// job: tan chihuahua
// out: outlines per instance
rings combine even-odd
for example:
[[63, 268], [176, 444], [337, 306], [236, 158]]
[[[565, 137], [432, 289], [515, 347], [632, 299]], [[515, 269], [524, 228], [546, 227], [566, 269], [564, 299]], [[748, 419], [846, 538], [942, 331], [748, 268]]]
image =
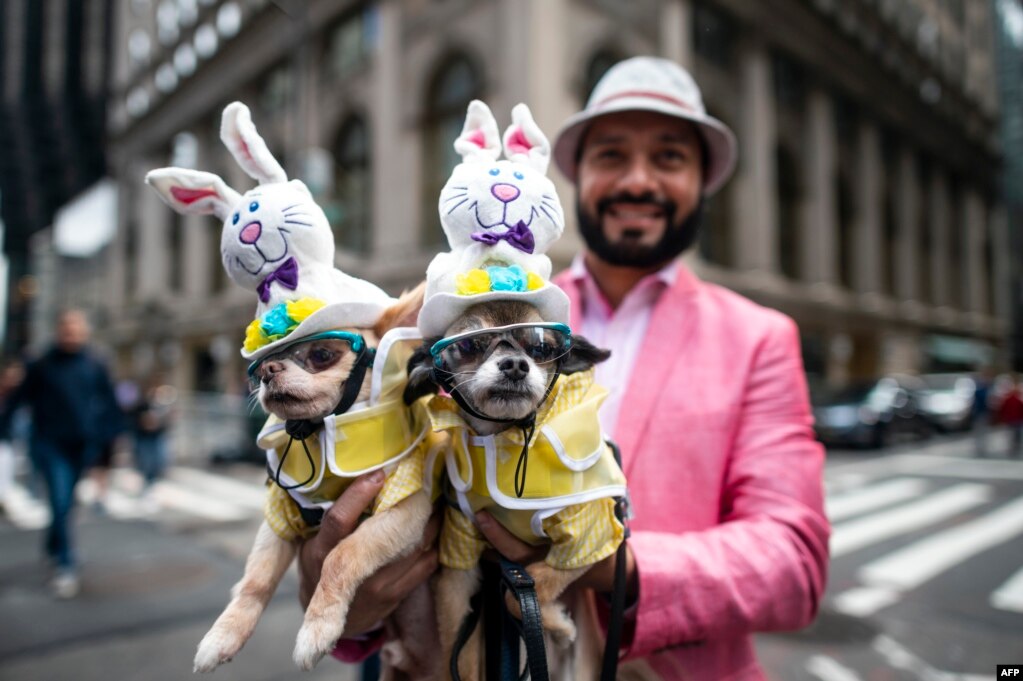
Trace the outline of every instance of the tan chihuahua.
[[[501, 300], [471, 306], [448, 328], [443, 339], [428, 339], [410, 360], [406, 403], [443, 387], [453, 397], [436, 396], [428, 403], [435, 430], [451, 430], [446, 470], [450, 481], [449, 504], [441, 537], [441, 573], [435, 584], [435, 597], [445, 669], [462, 622], [470, 610], [470, 598], [480, 587], [479, 555], [487, 545], [473, 519], [473, 513], [484, 509], [528, 544], [551, 544], [546, 561], [526, 568], [534, 580], [545, 629], [563, 646], [574, 640], [576, 628], [558, 599], [566, 587], [614, 550], [622, 540], [621, 524], [615, 519], [613, 496], [624, 495], [624, 478], [602, 438], [596, 410], [607, 391], [592, 384], [592, 366], [610, 356], [561, 324], [545, 324], [536, 307], [524, 302]], [[466, 681], [480, 677], [481, 638], [477, 627], [458, 662], [460, 677]], [[561, 478], [569, 489], [546, 483]], [[517, 615], [517, 602], [508, 604]]]
[[[354, 532], [337, 545], [324, 560], [320, 582], [310, 602], [294, 650], [294, 660], [302, 669], [311, 669], [320, 658], [332, 650], [343, 631], [349, 605], [359, 585], [380, 568], [405, 555], [420, 541], [432, 508], [428, 495], [421, 489], [386, 510], [368, 517]], [[254, 366], [253, 375], [259, 381], [258, 398], [266, 411], [287, 422], [302, 421], [319, 426], [341, 400], [358, 357], [350, 345], [329, 337], [291, 344], [290, 350], [269, 355]], [[232, 589], [232, 600], [199, 645], [194, 663], [195, 671], [208, 672], [234, 657], [252, 633], [261, 614], [296, 553], [297, 541], [284, 541], [265, 519], [247, 559], [244, 576]], [[422, 303], [423, 286], [399, 298], [372, 329], [343, 329], [362, 338], [368, 347], [375, 347], [389, 330], [410, 324]], [[370, 397], [371, 381], [363, 381], [355, 403], [364, 403]], [[292, 443], [291, 455], [301, 457], [301, 445]], [[418, 670], [419, 678], [434, 678], [427, 668]], [[271, 482], [270, 494], [279, 493]]]

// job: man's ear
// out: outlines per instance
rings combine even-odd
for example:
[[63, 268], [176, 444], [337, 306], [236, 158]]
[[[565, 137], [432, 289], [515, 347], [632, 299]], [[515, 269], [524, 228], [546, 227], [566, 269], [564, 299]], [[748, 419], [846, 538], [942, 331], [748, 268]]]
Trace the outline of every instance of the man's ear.
[[407, 364], [408, 380], [403, 393], [403, 400], [407, 406], [424, 396], [438, 393], [439, 389], [432, 376], [433, 359], [428, 349], [433, 346], [433, 341], [427, 340], [414, 351]]
[[562, 360], [560, 373], [566, 375], [584, 371], [609, 358], [611, 354], [609, 350], [598, 348], [582, 336], [572, 335], [572, 346], [568, 354]]

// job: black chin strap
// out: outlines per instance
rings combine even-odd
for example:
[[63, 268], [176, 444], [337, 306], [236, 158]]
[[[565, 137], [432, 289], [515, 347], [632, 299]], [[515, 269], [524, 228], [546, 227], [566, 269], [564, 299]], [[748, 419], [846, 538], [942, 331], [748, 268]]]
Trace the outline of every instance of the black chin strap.
[[[524, 492], [528, 460], [528, 452], [529, 444], [535, 434], [537, 410], [533, 411], [525, 417], [520, 419], [512, 419], [492, 417], [477, 410], [462, 395], [454, 384], [453, 374], [434, 366], [431, 371], [433, 380], [447, 391], [463, 411], [478, 419], [499, 423], [505, 423], [517, 426], [522, 430], [523, 444], [516, 466], [514, 481], [514, 486], [517, 497], [521, 498]], [[539, 404], [545, 403], [560, 375], [561, 365], [560, 359], [556, 366], [554, 374]]]
[[[308, 419], [290, 419], [285, 422], [285, 430], [289, 437], [289, 441], [279, 460], [276, 470], [271, 472], [271, 476], [275, 483], [286, 491], [307, 485], [315, 477], [315, 464], [305, 440], [314, 434], [321, 424]], [[359, 354], [346, 382], [340, 400], [332, 412], [333, 416], [344, 413], [355, 403], [364, 382], [366, 371], [373, 366], [375, 358], [375, 348], [368, 348]], [[283, 483], [280, 476], [285, 461], [296, 438], [300, 441], [309, 464], [310, 474], [306, 480], [289, 486]]]

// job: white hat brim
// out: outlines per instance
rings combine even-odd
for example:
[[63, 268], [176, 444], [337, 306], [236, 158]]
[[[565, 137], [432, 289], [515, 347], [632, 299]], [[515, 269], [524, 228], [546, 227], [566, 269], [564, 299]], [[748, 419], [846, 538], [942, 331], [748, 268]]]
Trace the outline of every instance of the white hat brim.
[[651, 111], [688, 121], [696, 125], [705, 140], [709, 157], [704, 185], [704, 195], [712, 195], [729, 179], [734, 170], [737, 158], [737, 144], [733, 132], [720, 121], [708, 115], [690, 111], [670, 102], [641, 96], [618, 98], [602, 106], [582, 111], [569, 118], [558, 133], [553, 146], [553, 155], [555, 163], [561, 172], [574, 184], [577, 179], [577, 156], [582, 138], [590, 123], [597, 118], [610, 114], [628, 111]]
[[444, 336], [451, 325], [469, 308], [476, 305], [493, 301], [518, 301], [530, 304], [536, 307], [545, 322], [569, 323], [569, 300], [564, 291], [551, 283], [539, 289], [519, 292], [507, 291], [495, 291], [472, 295], [462, 295], [445, 292], [438, 292], [428, 298], [421, 309], [418, 320], [418, 326], [424, 338], [431, 338]]
[[256, 361], [274, 352], [276, 349], [317, 333], [349, 327], [356, 328], [369, 328], [375, 325], [381, 317], [387, 306], [378, 303], [360, 302], [342, 302], [328, 305], [311, 314], [286, 336], [251, 352], [241, 351], [242, 356], [247, 360]]

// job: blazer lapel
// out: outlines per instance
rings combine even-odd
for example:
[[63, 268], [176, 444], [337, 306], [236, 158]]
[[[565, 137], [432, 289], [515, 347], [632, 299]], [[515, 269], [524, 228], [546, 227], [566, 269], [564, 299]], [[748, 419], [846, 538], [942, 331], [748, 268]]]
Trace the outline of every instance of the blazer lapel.
[[693, 329], [696, 310], [694, 294], [699, 281], [680, 263], [677, 280], [674, 285], [663, 293], [652, 311], [650, 322], [623, 399], [617, 425], [616, 439], [621, 449], [624, 469], [628, 477], [644, 433], [667, 380], [680, 356], [685, 352]]

